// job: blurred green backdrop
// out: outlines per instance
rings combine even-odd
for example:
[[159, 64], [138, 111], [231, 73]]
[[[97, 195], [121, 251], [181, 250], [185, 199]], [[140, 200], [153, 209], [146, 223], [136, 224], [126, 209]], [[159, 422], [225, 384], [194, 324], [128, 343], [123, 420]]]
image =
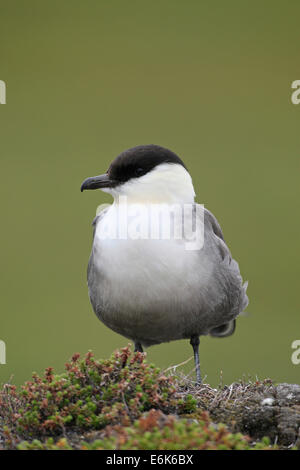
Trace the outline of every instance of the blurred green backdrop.
[[[193, 0], [127, 1], [79, 0], [0, 0], [0, 78], [7, 84], [7, 105], [0, 105], [1, 195], [1, 312], [0, 339], [7, 343], [7, 365], [0, 365], [0, 383], [11, 378], [18, 384], [30, 377], [32, 370], [41, 371], [51, 364], [59, 372], [72, 353], [93, 350], [97, 357], [107, 357], [115, 348], [127, 345], [127, 340], [110, 331], [95, 316], [89, 303], [86, 282], [86, 268], [92, 241], [91, 223], [97, 206], [111, 199], [100, 191], [80, 194], [80, 184], [85, 177], [104, 172], [112, 159], [124, 149], [139, 144], [154, 143], [169, 147], [183, 158], [193, 176], [198, 201], [214, 212], [222, 225], [226, 240], [239, 263], [244, 278], [249, 280], [250, 315], [239, 319], [235, 335], [223, 340], [203, 338], [200, 352], [203, 371], [211, 384], [218, 384], [221, 370], [225, 384], [238, 379], [244, 374], [282, 381], [299, 382], [300, 367], [291, 363], [291, 341], [300, 338], [299, 305], [299, 180], [300, 106], [291, 104], [291, 82], [300, 78], [299, 53], [300, 46], [299, 1]], [[148, 350], [148, 359], [163, 367], [181, 362], [193, 354], [187, 340], [153, 347]], [[184, 370], [192, 369], [192, 362]]]

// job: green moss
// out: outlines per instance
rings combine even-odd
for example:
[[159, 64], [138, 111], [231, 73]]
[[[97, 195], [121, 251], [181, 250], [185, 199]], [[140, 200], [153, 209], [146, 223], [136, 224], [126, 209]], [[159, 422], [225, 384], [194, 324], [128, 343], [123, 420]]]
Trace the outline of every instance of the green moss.
[[[96, 439], [90, 442], [82, 442], [76, 447], [85, 450], [176, 450], [243, 450], [258, 449], [265, 450], [271, 448], [267, 439], [252, 446], [249, 438], [239, 433], [235, 434], [230, 433], [224, 425], [213, 426], [207, 413], [202, 413], [201, 419], [197, 422], [192, 420], [184, 419], [178, 419], [173, 416], [166, 416], [161, 411], [155, 410], [151, 410], [134, 422], [133, 426], [129, 427], [115, 426], [108, 426], [104, 431], [104, 437], [101, 439]], [[70, 449], [71, 446], [66, 439], [60, 439], [56, 444], [51, 438], [43, 443], [39, 441], [25, 442], [21, 443], [18, 448], [23, 450], [46, 449], [50, 450], [65, 449]]]
[[36, 439], [29, 443], [29, 442], [25, 441], [19, 444], [17, 447], [18, 450], [72, 450], [72, 448], [69, 444], [66, 438], [62, 438], [60, 439], [55, 443], [53, 439], [54, 438], [49, 438], [44, 442], [42, 442]]

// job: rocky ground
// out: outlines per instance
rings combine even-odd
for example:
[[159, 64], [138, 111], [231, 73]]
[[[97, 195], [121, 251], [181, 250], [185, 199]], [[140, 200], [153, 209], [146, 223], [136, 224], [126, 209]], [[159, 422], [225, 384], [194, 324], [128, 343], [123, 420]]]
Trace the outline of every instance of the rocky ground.
[[220, 390], [212, 389], [208, 384], [193, 390], [193, 396], [196, 397], [198, 406], [203, 409], [209, 411], [212, 420], [217, 423], [221, 422], [226, 423], [232, 432], [241, 432], [248, 435], [253, 439], [260, 439], [265, 436], [269, 438], [271, 442], [277, 444], [283, 448], [296, 447], [300, 448], [300, 385], [283, 383], [274, 385], [269, 379], [263, 382], [249, 383], [235, 383]]

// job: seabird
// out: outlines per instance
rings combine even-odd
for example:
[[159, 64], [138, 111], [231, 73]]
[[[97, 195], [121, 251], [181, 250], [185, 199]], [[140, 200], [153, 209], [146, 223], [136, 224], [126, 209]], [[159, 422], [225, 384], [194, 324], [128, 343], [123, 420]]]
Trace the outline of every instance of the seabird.
[[[85, 179], [80, 190], [100, 189], [113, 195], [114, 203], [98, 214], [93, 222], [94, 231], [92, 249], [88, 265], [88, 286], [90, 301], [97, 316], [105, 325], [134, 342], [136, 351], [143, 352], [143, 347], [181, 339], [189, 339], [194, 351], [197, 384], [201, 383], [199, 356], [199, 336], [204, 335], [223, 337], [233, 334], [235, 327], [235, 318], [248, 306], [247, 283], [243, 283], [238, 264], [233, 258], [225, 242], [221, 228], [215, 216], [207, 209], [194, 202], [195, 194], [191, 177], [183, 161], [172, 151], [157, 145], [144, 145], [128, 149], [115, 158], [105, 174]], [[185, 222], [184, 216], [190, 224], [192, 218], [195, 232], [202, 231], [202, 242], [197, 249], [189, 249], [185, 234], [178, 236]], [[163, 236], [159, 226], [168, 216], [173, 230], [170, 237]], [[144, 235], [136, 234], [143, 224], [151, 222]], [[154, 221], [153, 213], [161, 215], [155, 221], [157, 230], [151, 231]], [[131, 222], [135, 230], [130, 237], [128, 228]], [[179, 217], [175, 213], [177, 209], [186, 208]], [[157, 212], [151, 212], [154, 207]]]

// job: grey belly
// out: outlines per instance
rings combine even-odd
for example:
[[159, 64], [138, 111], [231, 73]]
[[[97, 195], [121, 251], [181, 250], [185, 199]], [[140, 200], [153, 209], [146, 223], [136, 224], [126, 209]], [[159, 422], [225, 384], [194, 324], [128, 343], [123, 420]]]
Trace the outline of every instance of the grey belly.
[[161, 279], [155, 282], [155, 275], [152, 283], [140, 277], [130, 278], [130, 274], [126, 277], [112, 281], [94, 266], [90, 266], [88, 280], [90, 300], [97, 316], [103, 323], [114, 331], [134, 341], [138, 341], [147, 346], [185, 338], [189, 338], [193, 335], [208, 335], [211, 329], [230, 321], [238, 315], [239, 309], [234, 300], [239, 294], [239, 285], [231, 300], [228, 290], [216, 276], [202, 282], [197, 279], [173, 283], [169, 281], [163, 284]]

